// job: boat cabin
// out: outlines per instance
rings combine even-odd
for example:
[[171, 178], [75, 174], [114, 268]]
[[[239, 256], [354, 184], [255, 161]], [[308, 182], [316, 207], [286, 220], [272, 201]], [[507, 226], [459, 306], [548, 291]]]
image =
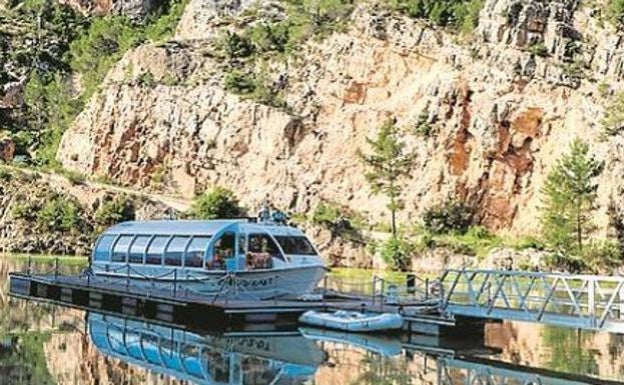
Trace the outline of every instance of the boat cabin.
[[113, 271], [120, 266], [131, 265], [135, 271], [138, 267], [151, 268], [156, 274], [159, 270], [184, 269], [192, 269], [206, 271], [242, 271], [270, 269], [294, 265], [298, 266], [322, 262], [316, 250], [302, 231], [293, 227], [276, 223], [257, 223], [246, 220], [224, 220], [194, 221], [163, 220], [159, 221], [137, 221], [120, 223], [106, 230], [97, 240], [91, 259], [91, 267], [96, 271]]

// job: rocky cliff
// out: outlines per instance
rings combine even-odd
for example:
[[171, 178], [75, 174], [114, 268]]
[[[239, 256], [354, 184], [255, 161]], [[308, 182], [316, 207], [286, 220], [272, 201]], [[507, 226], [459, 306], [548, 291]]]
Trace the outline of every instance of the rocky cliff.
[[[269, 80], [280, 84], [288, 108], [271, 107], [225, 91], [222, 80], [231, 63], [214, 55], [215, 42], [226, 30], [235, 31], [254, 21], [243, 11], [249, 2], [230, 2], [226, 5], [194, 0], [187, 7], [174, 39], [165, 44], [147, 44], [127, 53], [106, 78], [104, 84], [64, 136], [57, 157], [69, 169], [109, 177], [121, 183], [150, 187], [156, 173], [166, 175], [165, 188], [190, 196], [214, 184], [234, 189], [246, 204], [254, 208], [268, 194], [277, 205], [303, 213], [320, 200], [332, 200], [369, 215], [374, 221], [384, 220], [385, 200], [370, 193], [357, 152], [384, 121], [393, 117], [404, 130], [407, 147], [418, 155], [405, 189], [405, 219], [416, 221], [424, 209], [453, 195], [477, 207], [477, 221], [492, 229], [526, 233], [535, 233], [545, 175], [576, 136], [591, 142], [591, 151], [606, 164], [600, 179], [598, 221], [604, 230], [609, 222], [605, 211], [612, 202], [621, 211], [617, 197], [622, 190], [624, 171], [619, 160], [624, 154], [624, 141], [619, 136], [603, 137], [600, 123], [611, 97], [619, 91], [624, 77], [622, 35], [600, 17], [600, 4], [585, 5], [573, 0], [543, 1], [486, 0], [479, 16], [479, 25], [470, 39], [365, 2], [355, 8], [344, 31], [335, 32], [321, 40], [313, 39], [300, 47], [296, 56], [267, 62]], [[278, 1], [264, 4], [254, 17], [279, 18], [283, 10]], [[427, 136], [414, 132], [424, 121], [431, 128]], [[149, 83], [140, 81], [147, 72], [151, 75]]]

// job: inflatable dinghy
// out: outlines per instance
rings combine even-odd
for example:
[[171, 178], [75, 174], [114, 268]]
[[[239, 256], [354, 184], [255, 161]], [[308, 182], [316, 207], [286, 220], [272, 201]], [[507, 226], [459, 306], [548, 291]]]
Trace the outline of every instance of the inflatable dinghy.
[[401, 316], [395, 313], [369, 314], [350, 311], [337, 311], [333, 313], [329, 313], [313, 311], [307, 311], [298, 319], [302, 323], [315, 326], [352, 332], [361, 332], [384, 331], [400, 329], [403, 324], [403, 320]]

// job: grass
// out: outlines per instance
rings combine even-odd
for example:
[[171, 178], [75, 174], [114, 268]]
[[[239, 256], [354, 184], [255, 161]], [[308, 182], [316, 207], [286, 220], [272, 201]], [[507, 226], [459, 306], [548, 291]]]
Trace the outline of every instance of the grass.
[[57, 259], [60, 265], [69, 266], [88, 266], [88, 256], [63, 256], [45, 255], [31, 254], [19, 253], [17, 254], [0, 254], [0, 259], [24, 262], [30, 258], [33, 263], [38, 264], [47, 264], [54, 263]]

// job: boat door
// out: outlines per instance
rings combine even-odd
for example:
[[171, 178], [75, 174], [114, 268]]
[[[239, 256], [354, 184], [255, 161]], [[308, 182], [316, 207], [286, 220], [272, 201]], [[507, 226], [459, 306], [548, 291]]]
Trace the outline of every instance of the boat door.
[[238, 271], [247, 269], [247, 263], [246, 263], [248, 247], [248, 240], [247, 233], [240, 230], [237, 234], [237, 251], [236, 255]]

